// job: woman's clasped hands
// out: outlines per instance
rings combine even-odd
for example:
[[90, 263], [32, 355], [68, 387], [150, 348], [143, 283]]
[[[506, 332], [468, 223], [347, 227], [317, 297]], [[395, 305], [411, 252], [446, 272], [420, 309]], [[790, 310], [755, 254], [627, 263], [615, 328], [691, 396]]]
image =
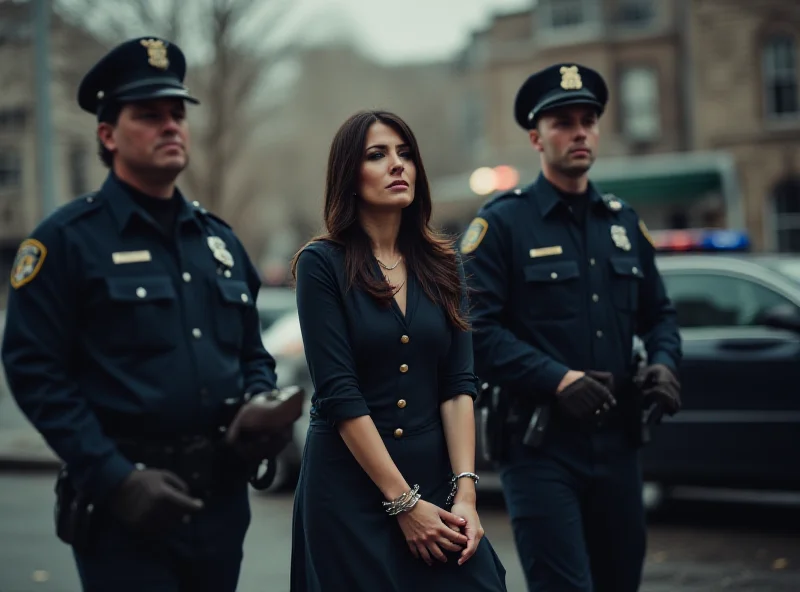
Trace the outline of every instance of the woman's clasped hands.
[[458, 562], [460, 566], [473, 555], [484, 532], [480, 524], [475, 507], [468, 504], [455, 504], [452, 508], [455, 512], [450, 512], [421, 499], [410, 511], [398, 513], [397, 518], [409, 548], [414, 557], [420, 558], [429, 565], [433, 565], [433, 558], [443, 562], [448, 562], [444, 552], [462, 552]]

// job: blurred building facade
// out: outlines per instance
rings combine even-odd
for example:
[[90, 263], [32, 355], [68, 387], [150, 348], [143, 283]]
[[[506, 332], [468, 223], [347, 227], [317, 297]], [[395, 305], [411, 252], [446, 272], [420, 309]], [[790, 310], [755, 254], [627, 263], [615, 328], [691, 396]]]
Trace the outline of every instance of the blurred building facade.
[[[531, 182], [539, 170], [538, 156], [529, 145], [527, 134], [514, 123], [512, 112], [514, 97], [521, 83], [534, 71], [556, 62], [577, 62], [600, 71], [609, 85], [610, 101], [601, 123], [601, 148], [592, 175], [602, 188], [630, 201], [653, 228], [705, 226], [746, 227], [758, 248], [800, 251], [800, 163], [798, 85], [800, 78], [800, 4], [777, 0], [540, 0], [533, 9], [496, 17], [486, 29], [475, 33], [461, 60], [470, 93], [464, 98], [476, 115], [471, 145], [474, 166], [512, 165], [520, 171], [521, 185]], [[464, 223], [486, 197], [469, 194], [467, 170], [442, 184], [440, 212]]]
[[[747, 227], [758, 249], [800, 250], [800, 4], [779, 0], [538, 0], [532, 9], [494, 17], [486, 28], [476, 32], [460, 56], [453, 61], [384, 66], [346, 42], [306, 48], [293, 55], [294, 80], [280, 91], [281, 100], [271, 107], [251, 146], [236, 162], [236, 178], [260, 180], [246, 212], [218, 212], [232, 220], [242, 239], [270, 277], [284, 278], [288, 259], [303, 242], [321, 229], [325, 169], [331, 140], [340, 123], [360, 108], [392, 109], [408, 121], [418, 137], [433, 192], [437, 225], [460, 232], [487, 196], [472, 192], [469, 177], [477, 167], [509, 165], [518, 171], [520, 186], [532, 182], [539, 170], [538, 156], [511, 116], [514, 97], [521, 83], [534, 71], [555, 62], [576, 62], [598, 69], [609, 83], [610, 101], [601, 123], [601, 150], [591, 174], [603, 190], [616, 193], [633, 204], [651, 227], [716, 226]], [[41, 218], [35, 125], [34, 49], [28, 4], [0, 0], [0, 203], [0, 273], [6, 274], [17, 245]], [[99, 41], [53, 14], [51, 38], [55, 181], [59, 203], [99, 186], [106, 172], [97, 159], [93, 120], [75, 104], [75, 90], [82, 73], [107, 50]]]
[[[0, 2], [0, 84], [3, 90], [0, 94], [0, 275], [7, 278], [19, 242], [26, 237], [42, 218], [41, 181], [37, 157], [34, 50], [31, 12], [33, 3]], [[91, 117], [80, 110], [76, 103], [76, 64], [89, 63], [101, 55], [104, 49], [96, 40], [54, 16], [51, 20], [51, 38], [50, 42], [52, 75], [51, 96], [53, 130], [53, 176], [57, 203], [62, 204], [96, 187], [107, 173], [96, 156], [97, 146]], [[0, 283], [0, 309], [3, 303], [7, 281]]]

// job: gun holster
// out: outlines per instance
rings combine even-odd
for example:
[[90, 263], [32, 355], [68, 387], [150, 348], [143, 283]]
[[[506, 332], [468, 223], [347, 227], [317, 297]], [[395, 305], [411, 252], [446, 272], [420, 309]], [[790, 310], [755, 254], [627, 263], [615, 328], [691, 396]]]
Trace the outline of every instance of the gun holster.
[[506, 391], [500, 387], [484, 383], [481, 387], [475, 406], [477, 410], [477, 428], [479, 432], [479, 446], [478, 453], [484, 463], [496, 463], [505, 459], [508, 451], [508, 423], [510, 411], [510, 400]]
[[76, 489], [72, 481], [66, 466], [59, 470], [55, 486], [56, 499], [54, 512], [56, 535], [63, 542], [71, 546], [77, 551], [82, 551], [88, 548], [91, 540], [95, 506], [87, 496]]
[[644, 446], [650, 442], [651, 436], [651, 427], [659, 422], [660, 414], [652, 407], [646, 408], [641, 384], [635, 378], [626, 385], [627, 392], [621, 395], [619, 399], [623, 400], [624, 410], [626, 417], [625, 423], [633, 446], [637, 448]]

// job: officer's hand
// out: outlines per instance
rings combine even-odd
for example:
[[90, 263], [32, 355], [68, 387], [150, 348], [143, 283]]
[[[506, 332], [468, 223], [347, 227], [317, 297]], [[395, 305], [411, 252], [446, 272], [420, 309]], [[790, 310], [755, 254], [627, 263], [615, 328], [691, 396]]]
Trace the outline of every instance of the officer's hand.
[[226, 434], [226, 441], [236, 452], [239, 456], [249, 463], [257, 463], [265, 459], [275, 458], [292, 440], [292, 426], [279, 430], [265, 427], [273, 420], [269, 417], [272, 413], [271, 409], [261, 403], [259, 397], [254, 397], [251, 401], [243, 405], [233, 420]]
[[615, 388], [614, 377], [612, 373], [603, 371], [587, 370], [586, 375], [592, 378], [601, 384], [613, 394], [615, 392]]
[[609, 410], [616, 405], [616, 401], [611, 392], [602, 384], [588, 375], [583, 375], [557, 394], [558, 405], [563, 412], [569, 416], [580, 421], [586, 421]]
[[678, 412], [681, 408], [680, 389], [680, 384], [674, 373], [666, 366], [662, 364], [653, 364], [645, 368], [636, 380], [641, 386], [644, 407], [647, 408], [655, 405], [657, 409], [671, 416]]
[[188, 496], [188, 485], [171, 472], [153, 469], [143, 469], [133, 471], [116, 490], [110, 501], [111, 512], [121, 521], [134, 531], [154, 533], [165, 531], [186, 514], [196, 512], [203, 508], [203, 501]]
[[577, 380], [583, 377], [586, 373], [579, 371], [569, 370], [562, 378], [556, 390], [557, 394], [561, 393], [565, 389]]

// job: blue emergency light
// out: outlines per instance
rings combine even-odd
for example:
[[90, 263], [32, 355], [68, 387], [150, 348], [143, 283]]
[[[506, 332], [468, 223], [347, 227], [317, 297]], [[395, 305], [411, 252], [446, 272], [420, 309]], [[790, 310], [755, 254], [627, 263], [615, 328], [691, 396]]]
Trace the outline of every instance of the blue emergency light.
[[749, 235], [744, 231], [727, 229], [688, 229], [684, 230], [668, 230], [652, 232], [654, 243], [658, 252], [708, 252], [731, 251], [747, 251], [750, 247]]

